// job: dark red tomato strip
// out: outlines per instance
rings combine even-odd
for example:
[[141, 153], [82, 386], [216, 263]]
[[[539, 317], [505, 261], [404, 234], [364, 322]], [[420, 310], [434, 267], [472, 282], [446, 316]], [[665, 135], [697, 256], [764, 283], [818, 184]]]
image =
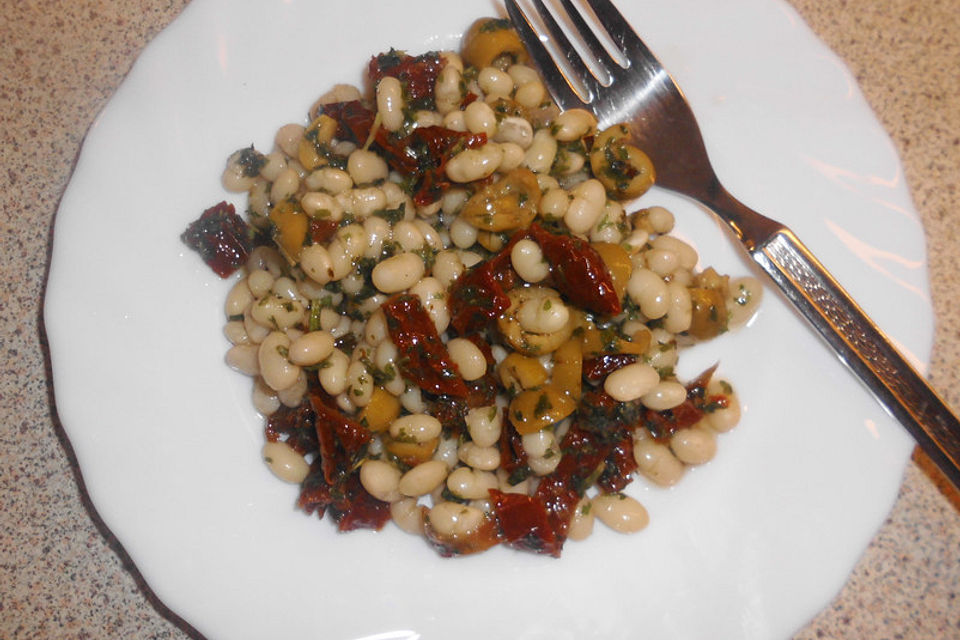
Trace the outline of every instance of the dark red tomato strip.
[[476, 333], [486, 328], [509, 307], [510, 301], [503, 287], [495, 277], [489, 261], [478, 265], [455, 281], [448, 293], [448, 305], [451, 315], [451, 324], [461, 336]]
[[636, 461], [633, 455], [633, 439], [630, 431], [625, 431], [620, 439], [613, 447], [606, 460], [606, 465], [597, 482], [598, 486], [606, 492], [620, 492], [631, 482], [630, 474], [638, 468]]
[[293, 408], [282, 405], [266, 420], [265, 435], [268, 442], [275, 442], [286, 436], [285, 443], [302, 455], [317, 451], [319, 446], [315, 423], [316, 415], [309, 403], [304, 402]]
[[381, 307], [386, 317], [388, 331], [400, 355], [398, 367], [404, 376], [415, 383], [423, 390], [436, 395], [446, 395], [462, 398], [468, 397], [469, 391], [438, 334], [433, 322], [417, 296], [408, 294], [397, 294], [385, 301]]
[[536, 224], [532, 224], [529, 229], [529, 234], [539, 245], [547, 261], [551, 267], [551, 277], [557, 289], [578, 307], [601, 314], [615, 315], [621, 312], [622, 306], [613, 284], [609, 271], [597, 251], [591, 247], [589, 243], [578, 237], [553, 234]]
[[500, 526], [501, 537], [506, 545], [522, 550], [551, 554], [558, 550], [555, 533], [549, 522], [546, 508], [538, 498], [524, 494], [504, 493], [498, 490], [490, 490], [494, 513]]
[[516, 279], [510, 256], [513, 246], [526, 235], [526, 231], [518, 231], [511, 239], [496, 255], [474, 267], [455, 281], [448, 292], [448, 305], [451, 315], [451, 324], [461, 336], [468, 336], [482, 331], [492, 324], [511, 304], [506, 292], [514, 286]]
[[416, 57], [394, 50], [373, 57], [368, 66], [368, 74], [374, 87], [384, 77], [391, 76], [401, 81], [407, 102], [417, 103], [415, 108], [430, 109], [434, 107], [434, 90], [437, 78], [446, 62], [436, 53], [430, 52]]
[[197, 220], [191, 223], [181, 235], [181, 240], [189, 247], [199, 253], [201, 257], [212, 270], [223, 278], [232, 274], [247, 260], [251, 247], [252, 231], [246, 222], [236, 213], [233, 205], [223, 201], [205, 210]]
[[599, 383], [610, 373], [629, 364], [635, 363], [639, 356], [635, 354], [605, 354], [583, 359], [582, 374], [584, 379], [593, 383]]

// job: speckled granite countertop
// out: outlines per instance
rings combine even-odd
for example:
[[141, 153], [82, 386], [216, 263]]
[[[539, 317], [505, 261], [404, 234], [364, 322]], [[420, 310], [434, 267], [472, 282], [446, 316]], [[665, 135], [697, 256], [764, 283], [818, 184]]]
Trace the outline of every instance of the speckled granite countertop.
[[[88, 126], [124, 77], [142, 47], [183, 9], [185, 0], [146, 3], [129, 0], [1, 0], [0, 5], [0, 101], [2, 232], [0, 311], [0, 638], [191, 638], [143, 586], [118, 545], [88, 510], [69, 448], [51, 404], [51, 383], [40, 316], [53, 216]], [[933, 383], [952, 405], [960, 407], [960, 63], [960, 0], [791, 0], [824, 41], [846, 61], [900, 153], [911, 192], [926, 229], [932, 294], [937, 324], [931, 371]], [[796, 638], [960, 638], [960, 497], [942, 482], [923, 457], [916, 453], [906, 472], [898, 501], [836, 600], [797, 634]]]

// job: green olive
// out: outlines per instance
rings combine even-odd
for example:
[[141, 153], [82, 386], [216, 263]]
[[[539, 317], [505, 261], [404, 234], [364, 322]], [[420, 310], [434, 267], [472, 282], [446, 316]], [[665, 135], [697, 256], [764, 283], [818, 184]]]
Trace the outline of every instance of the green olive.
[[485, 187], [472, 196], [464, 205], [460, 215], [463, 220], [480, 230], [492, 232], [510, 231], [528, 227], [536, 215], [538, 209], [541, 193], [536, 176], [529, 169], [517, 168], [508, 172], [498, 181]]
[[465, 35], [461, 55], [466, 63], [480, 69], [491, 66], [499, 59], [504, 58], [511, 62], [524, 62], [527, 57], [526, 51], [517, 33], [512, 27], [508, 19], [480, 18], [473, 23]]
[[595, 176], [601, 181], [611, 198], [617, 200], [628, 200], [638, 197], [644, 193], [655, 183], [655, 171], [651, 160], [643, 151], [628, 142], [623, 138], [611, 137], [602, 145], [595, 145], [590, 155], [591, 167]]
[[699, 339], [709, 339], [727, 331], [727, 314], [725, 298], [723, 292], [717, 289], [711, 289], [695, 287], [689, 288], [692, 305], [692, 320], [688, 333]]

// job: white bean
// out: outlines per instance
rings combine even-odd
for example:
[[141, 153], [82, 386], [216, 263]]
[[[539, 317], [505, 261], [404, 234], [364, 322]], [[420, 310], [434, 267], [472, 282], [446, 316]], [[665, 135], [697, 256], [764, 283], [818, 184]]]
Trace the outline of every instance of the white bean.
[[697, 251], [690, 245], [674, 236], [668, 235], [659, 235], [651, 243], [654, 248], [670, 251], [676, 254], [681, 268], [689, 270], [693, 270], [698, 262], [699, 258]]
[[455, 67], [447, 64], [440, 72], [437, 78], [435, 86], [435, 99], [437, 110], [442, 114], [446, 114], [458, 110], [463, 99], [461, 88], [461, 82], [462, 78], [460, 70]]
[[404, 103], [402, 86], [399, 80], [391, 76], [386, 76], [379, 81], [376, 91], [377, 107], [383, 126], [389, 131], [394, 132], [400, 129], [404, 120]]
[[550, 295], [542, 297], [533, 297], [522, 302], [516, 312], [516, 317], [523, 330], [531, 333], [546, 334], [554, 333], [564, 328], [568, 323], [570, 316], [570, 311], [559, 296]]
[[305, 130], [304, 126], [299, 124], [291, 123], [279, 128], [275, 135], [274, 141], [275, 145], [287, 155], [293, 157], [297, 157], [299, 143]]
[[399, 485], [401, 477], [401, 471], [391, 463], [375, 459], [366, 459], [360, 468], [360, 481], [365, 490], [376, 499], [385, 502], [394, 502], [402, 498], [399, 489]]
[[226, 362], [232, 369], [250, 376], [255, 376], [259, 374], [259, 346], [252, 343], [232, 346], [227, 352], [225, 358]]
[[535, 132], [530, 146], [527, 148], [524, 160], [524, 165], [532, 171], [536, 173], [548, 173], [553, 163], [556, 156], [558, 147], [557, 142], [548, 129], [540, 129]]
[[485, 67], [480, 69], [477, 75], [477, 81], [479, 86], [487, 96], [502, 96], [507, 97], [513, 92], [514, 86], [514, 80], [509, 74], [495, 67]]
[[729, 431], [738, 424], [741, 416], [741, 408], [738, 396], [726, 381], [714, 379], [707, 386], [707, 396], [723, 395], [726, 399], [728, 406], [716, 409], [706, 415], [707, 424], [714, 430], [721, 433]]
[[413, 413], [398, 418], [391, 423], [389, 430], [392, 437], [399, 440], [423, 443], [438, 437], [442, 430], [441, 422], [432, 416], [422, 413]]
[[347, 391], [353, 404], [358, 407], [363, 407], [370, 403], [374, 387], [373, 377], [363, 362], [359, 361], [354, 361], [349, 366], [347, 372]]
[[517, 242], [511, 251], [511, 264], [521, 278], [529, 283], [538, 283], [545, 279], [550, 273], [550, 267], [546, 260], [540, 247], [535, 241], [528, 239], [522, 239]]
[[347, 372], [350, 362], [350, 358], [343, 352], [335, 348], [328, 357], [322, 364], [318, 372], [318, 378], [324, 390], [329, 394], [335, 396], [343, 393], [347, 386]]
[[502, 172], [510, 171], [521, 166], [525, 157], [525, 152], [519, 145], [509, 142], [499, 143], [502, 153], [502, 158], [498, 170]]
[[633, 453], [639, 472], [656, 484], [662, 486], [671, 486], [677, 483], [683, 476], [685, 469], [684, 465], [673, 453], [668, 446], [654, 440], [648, 434], [644, 435], [645, 429], [641, 428], [635, 431]]
[[449, 326], [450, 320], [450, 313], [446, 298], [446, 289], [438, 279], [433, 277], [425, 277], [409, 288], [410, 293], [419, 297], [422, 304], [433, 322], [438, 334], [443, 334]]
[[555, 138], [560, 141], [573, 141], [581, 138], [596, 130], [597, 120], [592, 113], [584, 109], [575, 108], [577, 109], [569, 109], [561, 113], [554, 121]]
[[301, 206], [306, 214], [311, 217], [336, 221], [342, 220], [343, 214], [343, 207], [334, 197], [327, 193], [316, 191], [311, 191], [303, 194], [300, 201]]
[[283, 405], [292, 408], [298, 406], [301, 402], [307, 390], [308, 384], [306, 374], [301, 370], [294, 384], [284, 389], [276, 391], [277, 398]]
[[500, 452], [498, 447], [494, 446], [482, 447], [473, 442], [466, 442], [459, 447], [458, 452], [458, 456], [462, 462], [475, 469], [486, 471], [492, 471], [498, 468], [500, 463]]
[[377, 264], [372, 271], [371, 277], [374, 287], [387, 294], [400, 292], [412, 286], [421, 279], [425, 271], [423, 260], [417, 255], [412, 253], [402, 253], [390, 257]]
[[592, 532], [595, 519], [595, 515], [590, 498], [585, 497], [580, 500], [575, 509], [568, 528], [568, 538], [577, 541], [585, 540]]
[[715, 456], [717, 447], [717, 432], [706, 425], [701, 422], [689, 428], [677, 430], [670, 438], [670, 448], [679, 460], [684, 463], [690, 465], [702, 464], [710, 460]]
[[614, 371], [607, 376], [604, 382], [604, 390], [618, 402], [629, 402], [639, 398], [653, 389], [659, 382], [659, 375], [654, 367], [641, 362], [634, 362]]
[[729, 314], [728, 326], [732, 329], [745, 325], [757, 311], [763, 295], [763, 287], [757, 279], [750, 277], [731, 279], [728, 286], [729, 294], [725, 304]]
[[280, 330], [284, 330], [297, 325], [304, 320], [305, 309], [299, 300], [289, 300], [272, 293], [263, 297], [251, 306], [251, 315], [255, 321], [265, 326]]
[[644, 529], [649, 523], [649, 516], [642, 504], [635, 499], [624, 494], [616, 493], [614, 494], [603, 494], [592, 499], [592, 510], [595, 514], [596, 518], [615, 531], [622, 533], [632, 533]]
[[258, 377], [254, 382], [251, 395], [254, 408], [264, 416], [268, 416], [273, 414], [280, 408], [281, 404], [276, 392], [265, 384], [262, 379]]
[[233, 320], [226, 323], [224, 327], [224, 335], [233, 345], [248, 344], [250, 341], [243, 324], [242, 320]]
[[306, 274], [314, 281], [318, 284], [323, 285], [331, 281], [333, 277], [334, 273], [332, 262], [328, 250], [320, 244], [313, 244], [306, 247], [301, 251], [300, 264]]
[[683, 332], [690, 328], [692, 321], [692, 302], [689, 290], [686, 286], [676, 282], [671, 282], [667, 284], [669, 306], [664, 318], [663, 328], [669, 332], [675, 334]]
[[477, 380], [485, 375], [487, 367], [486, 359], [479, 347], [470, 340], [458, 337], [452, 339], [446, 344], [450, 357], [463, 379], [468, 381]]
[[643, 211], [647, 223], [650, 227], [650, 230], [658, 234], [664, 234], [668, 233], [673, 229], [675, 222], [674, 216], [670, 211], [663, 207], [659, 206], [650, 207]]
[[497, 122], [496, 115], [493, 110], [487, 103], [480, 101], [474, 101], [467, 106], [464, 110], [464, 121], [469, 132], [476, 134], [483, 133], [492, 139], [497, 130]]
[[489, 471], [480, 471], [467, 467], [457, 467], [446, 479], [446, 487], [456, 496], [468, 500], [489, 499], [489, 490], [498, 488], [499, 484], [496, 474]]
[[248, 274], [247, 283], [250, 293], [257, 298], [261, 298], [271, 291], [275, 280], [274, 276], [270, 272], [263, 269], [255, 269]]
[[265, 443], [262, 449], [262, 457], [274, 475], [283, 481], [294, 484], [300, 484], [308, 475], [309, 467], [304, 458], [285, 442], [275, 441]]
[[332, 167], [322, 167], [308, 175], [304, 180], [304, 182], [308, 189], [320, 191], [335, 195], [346, 191], [353, 187], [353, 182], [348, 172], [341, 169]]
[[477, 241], [478, 233], [477, 228], [468, 223], [465, 219], [458, 217], [451, 224], [449, 233], [453, 244], [459, 248], [466, 249], [472, 246]]
[[231, 289], [226, 299], [224, 309], [226, 317], [235, 317], [243, 314], [255, 297], [250, 290], [247, 280], [243, 279], [236, 282]]
[[502, 417], [499, 408], [495, 405], [471, 408], [465, 416], [465, 422], [472, 441], [479, 447], [491, 447], [499, 441], [502, 428]]
[[357, 149], [350, 154], [347, 163], [347, 170], [351, 178], [355, 184], [360, 185], [381, 181], [387, 178], [389, 169], [385, 161], [377, 153], [364, 149]]
[[665, 380], [667, 381], [660, 381], [653, 389], [649, 391], [640, 398], [642, 404], [648, 408], [655, 411], [662, 411], [674, 408], [680, 405], [686, 400], [687, 394], [686, 388], [681, 384], [675, 381]]
[[483, 524], [485, 517], [481, 510], [471, 506], [449, 501], [442, 501], [432, 506], [427, 515], [427, 519], [432, 529], [441, 536], [446, 537], [464, 536], [476, 530]]
[[557, 187], [548, 189], [543, 195], [540, 205], [540, 210], [541, 216], [548, 220], [558, 220], [563, 218], [569, 206], [571, 200], [571, 196], [566, 190]]
[[528, 120], [524, 118], [513, 116], [508, 116], [501, 121], [494, 137], [494, 140], [501, 143], [512, 143], [517, 145], [524, 150], [528, 149], [532, 143], [534, 134], [532, 126]]
[[403, 250], [408, 252], [418, 250], [422, 248], [425, 242], [423, 234], [414, 221], [400, 220], [393, 226], [392, 237], [393, 241], [400, 245]]
[[503, 153], [498, 144], [489, 143], [477, 149], [465, 149], [451, 158], [445, 166], [445, 171], [448, 178], [454, 182], [461, 183], [470, 182], [488, 177], [498, 168], [502, 160]]
[[679, 256], [674, 252], [669, 250], [653, 248], [643, 253], [647, 267], [654, 272], [662, 277], [671, 275], [680, 268], [680, 263]]
[[537, 80], [520, 83], [516, 90], [514, 97], [515, 101], [522, 106], [531, 109], [541, 107], [547, 98], [547, 92], [542, 82]]
[[296, 383], [301, 370], [299, 366], [295, 365], [288, 360], [287, 355], [291, 340], [283, 333], [278, 330], [269, 334], [260, 345], [258, 352], [258, 358], [260, 374], [268, 386], [277, 391], [287, 388]]
[[290, 168], [286, 168], [278, 174], [271, 187], [270, 197], [273, 202], [282, 202], [294, 195], [299, 187], [300, 178], [298, 172], [294, 169]]
[[550, 429], [542, 429], [535, 432], [522, 435], [522, 444], [524, 452], [529, 456], [540, 458], [544, 457], [550, 449], [555, 443], [555, 437], [553, 433]]
[[440, 460], [430, 460], [421, 463], [404, 473], [399, 482], [399, 490], [401, 494], [411, 497], [423, 496], [430, 493], [442, 484], [448, 473], [448, 466]]
[[432, 268], [432, 275], [438, 279], [445, 289], [450, 287], [462, 274], [464, 270], [464, 266], [459, 256], [455, 251], [449, 250], [445, 250], [438, 253], [435, 257], [434, 264]]
[[390, 508], [391, 518], [402, 530], [415, 535], [423, 535], [424, 513], [425, 509], [417, 503], [417, 500], [412, 498], [403, 498], [390, 504]]
[[273, 182], [280, 176], [280, 174], [288, 168], [287, 159], [281, 152], [272, 152], [264, 156], [264, 163], [260, 170], [260, 174], [268, 181]]
[[633, 269], [627, 284], [627, 293], [631, 300], [637, 304], [645, 317], [649, 319], [656, 319], [665, 315], [669, 308], [669, 301], [667, 285], [660, 276], [646, 268]]

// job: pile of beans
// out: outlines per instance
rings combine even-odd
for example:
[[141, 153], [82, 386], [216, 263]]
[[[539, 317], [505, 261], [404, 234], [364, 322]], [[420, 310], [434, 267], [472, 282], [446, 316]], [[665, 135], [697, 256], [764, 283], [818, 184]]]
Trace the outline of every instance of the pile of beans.
[[[641, 150], [632, 146], [623, 125], [598, 131], [595, 117], [585, 110], [557, 111], [514, 34], [502, 21], [480, 20], [469, 30], [461, 52], [443, 51], [430, 100], [412, 107], [408, 83], [386, 74], [367, 96], [353, 86], [338, 85], [311, 107], [309, 123], [282, 125], [269, 152], [241, 148], [229, 158], [221, 180], [229, 191], [248, 194], [247, 212], [251, 225], [274, 239], [253, 249], [225, 303], [228, 365], [253, 378], [253, 405], [264, 416], [305, 403], [313, 386], [332, 398], [338, 410], [373, 433], [358, 472], [361, 485], [375, 499], [389, 504], [391, 517], [403, 530], [422, 535], [427, 526], [439, 537], [468, 536], [490, 518], [489, 490], [533, 495], [540, 480], [554, 472], [565, 454], [560, 443], [578, 414], [584, 359], [604, 353], [632, 357], [594, 383], [617, 402], [639, 404], [650, 411], [669, 412], [687, 400], [687, 387], [674, 375], [680, 349], [746, 323], [760, 302], [760, 286], [751, 278], [732, 279], [699, 266], [696, 248], [671, 234], [675, 216], [660, 206], [631, 206], [655, 181], [655, 170]], [[421, 301], [460, 378], [470, 383], [491, 374], [500, 386], [495, 402], [469, 408], [456, 431], [431, 414], [424, 390], [400, 373], [400, 355], [380, 305], [397, 293], [410, 293]], [[324, 115], [324, 106], [353, 101], [367, 104], [376, 114], [375, 127], [395, 135], [430, 126], [483, 137], [483, 144], [459, 148], [442, 166], [443, 188], [430, 199], [411, 190], [411, 177], [395, 170], [374, 143], [338, 137], [336, 123]], [[632, 453], [639, 476], [661, 487], [675, 484], [689, 467], [714, 457], [718, 435], [737, 424], [740, 404], [728, 382], [713, 378], [706, 394], [724, 400], [697, 422], [664, 438], [639, 425], [633, 432]], [[542, 245], [529, 235], [509, 244], [512, 237], [535, 223], [585, 241], [602, 259], [623, 310], [608, 316], [578, 307], [556, 282]], [[510, 267], [516, 276], [508, 306], [484, 336], [484, 344], [454, 331], [448, 293], [457, 280], [508, 247]], [[569, 525], [569, 539], [586, 538], [597, 519], [621, 533], [643, 529], [649, 519], [643, 505], [625, 494], [586, 489]], [[280, 439], [266, 443], [262, 455], [278, 478], [303, 483], [314, 461]], [[503, 434], [507, 428], [518, 432], [528, 472], [517, 477], [501, 468]], [[321, 242], [297, 232], [298, 226], [321, 221], [333, 230]]]

